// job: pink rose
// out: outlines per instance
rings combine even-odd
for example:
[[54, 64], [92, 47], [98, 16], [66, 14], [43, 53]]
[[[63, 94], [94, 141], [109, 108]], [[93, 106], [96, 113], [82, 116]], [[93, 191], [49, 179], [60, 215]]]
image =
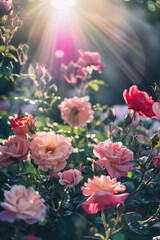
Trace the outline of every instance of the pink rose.
[[83, 204], [82, 207], [86, 212], [90, 214], [94, 214], [101, 210], [102, 209], [117, 205], [118, 204], [123, 203], [128, 196], [128, 193], [121, 194], [117, 194], [117, 193], [125, 191], [126, 187], [119, 182], [114, 178], [115, 179], [112, 179], [108, 176], [101, 175], [100, 177], [96, 176], [94, 176], [93, 180], [89, 179], [87, 183], [84, 183], [84, 185], [81, 189], [83, 195], [89, 197]]
[[116, 142], [114, 143], [109, 139], [104, 142], [100, 142], [97, 146], [94, 147], [94, 155], [100, 159], [97, 162], [97, 163], [106, 168], [106, 169], [111, 177], [112, 178], [119, 178], [123, 176], [127, 176], [128, 171], [131, 171], [133, 168], [133, 164], [129, 161], [133, 160], [133, 152], [130, 150], [126, 148], [128, 147], [123, 146], [121, 142]]
[[11, 121], [11, 126], [15, 135], [18, 135], [22, 136], [28, 134], [30, 134], [29, 129], [29, 125], [30, 127], [33, 123], [34, 124], [33, 116], [31, 115], [28, 116], [20, 118], [13, 118], [12, 123]]
[[72, 97], [74, 98], [64, 99], [64, 100], [59, 106], [61, 113], [61, 118], [63, 119], [65, 123], [67, 123], [72, 126], [84, 127], [85, 126], [89, 123], [93, 121], [94, 117], [94, 111], [93, 111], [90, 103], [84, 98]]
[[65, 185], [69, 187], [73, 187], [78, 184], [79, 184], [79, 182], [83, 179], [82, 175], [80, 171], [76, 169], [69, 169], [71, 170], [67, 170], [61, 173], [60, 171], [58, 174], [57, 174], [60, 179], [59, 178], [59, 182], [61, 185]]
[[155, 118], [159, 120], [160, 120], [160, 103], [159, 102], [155, 102], [152, 106], [152, 109], [155, 115], [153, 118]]
[[18, 136], [13, 135], [15, 136], [10, 136], [6, 141], [4, 145], [5, 146], [0, 146], [0, 164], [5, 167], [11, 164], [12, 162], [13, 164], [15, 160], [17, 161], [21, 161], [26, 160], [28, 155], [30, 146], [30, 142], [26, 139]]
[[66, 165], [66, 160], [72, 152], [72, 147], [68, 139], [64, 137], [61, 135], [57, 135], [53, 132], [38, 132], [32, 136], [33, 138], [30, 149], [31, 149], [31, 157], [41, 170], [46, 171], [49, 169], [53, 169], [55, 171], [59, 171], [63, 169]]
[[11, 16], [13, 13], [13, 9], [12, 0], [0, 0], [0, 17], [4, 17], [2, 16], [7, 15]]
[[[89, 75], [90, 73], [91, 75], [93, 70], [100, 72], [98, 73], [101, 73], [101, 68], [105, 66], [107, 66], [101, 62], [100, 54], [97, 52], [90, 52], [88, 51], [84, 52], [81, 50], [79, 50], [80, 57], [79, 58], [77, 62], [78, 67], [79, 67], [78, 69], [79, 73], [81, 68], [81, 74], [79, 74], [80, 76], [83, 75], [83, 70], [85, 67], [85, 70], [89, 71]], [[88, 67], [90, 68], [87, 68]]]
[[25, 220], [24, 221], [29, 224], [32, 224], [36, 222], [44, 220], [46, 213], [46, 206], [44, 205], [44, 201], [39, 194], [40, 193], [36, 191], [31, 187], [27, 188], [26, 190], [25, 186], [19, 185], [14, 185], [11, 189], [10, 191], [4, 191], [4, 194], [5, 198], [4, 202], [1, 202], [1, 206], [5, 209], [0, 214], [0, 221], [4, 221], [13, 222], [17, 219]]
[[157, 156], [152, 159], [153, 163], [153, 164], [156, 168], [160, 169], [160, 152]]

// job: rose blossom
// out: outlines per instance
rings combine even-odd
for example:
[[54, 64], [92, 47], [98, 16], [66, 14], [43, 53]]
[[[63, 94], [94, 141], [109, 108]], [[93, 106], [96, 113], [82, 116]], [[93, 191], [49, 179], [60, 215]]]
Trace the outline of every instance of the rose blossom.
[[157, 156], [152, 159], [153, 161], [153, 165], [159, 169], [160, 169], [160, 152]]
[[32, 115], [28, 115], [30, 116], [19, 118], [13, 118], [12, 123], [11, 121], [11, 126], [15, 135], [23, 135], [31, 133], [29, 131], [29, 127], [33, 122], [33, 117]]
[[30, 149], [31, 149], [31, 157], [41, 170], [46, 171], [49, 169], [54, 169], [52, 170], [58, 171], [62, 170], [66, 165], [66, 160], [72, 152], [72, 147], [68, 139], [64, 137], [61, 135], [57, 135], [53, 132], [38, 132], [32, 136], [33, 138]]
[[5, 146], [0, 146], [0, 164], [5, 167], [9, 165], [15, 161], [15, 160], [19, 161], [26, 160], [29, 152], [30, 143], [27, 139], [17, 136], [13, 135], [15, 136], [10, 136], [6, 141], [4, 145]]
[[159, 120], [160, 120], [160, 103], [158, 102], [156, 102], [152, 105], [152, 109], [155, 115], [156, 115], [155, 118]]
[[78, 184], [79, 184], [79, 182], [83, 179], [82, 175], [80, 171], [76, 169], [69, 169], [71, 170], [67, 170], [61, 173], [60, 171], [58, 174], [57, 174], [60, 179], [59, 178], [59, 182], [61, 185], [65, 185], [69, 187], [73, 187]]
[[12, 9], [13, 10], [12, 0], [0, 0], [0, 17], [4, 17], [2, 16], [7, 15], [11, 16], [13, 13]]
[[132, 109], [137, 112], [141, 115], [144, 115], [148, 117], [152, 117], [156, 115], [155, 114], [152, 109], [153, 103], [154, 105], [154, 100], [145, 92], [144, 91], [140, 91], [136, 85], [130, 86], [129, 93], [127, 89], [123, 92], [123, 96], [125, 101], [129, 106], [129, 109]]
[[85, 99], [87, 98], [72, 97], [74, 98], [64, 99], [64, 100], [59, 106], [61, 113], [61, 118], [65, 121], [63, 122], [67, 123], [72, 126], [84, 127], [88, 123], [92, 122], [94, 118], [94, 112], [91, 107], [91, 104]]
[[44, 204], [44, 199], [41, 198], [40, 194], [31, 187], [28, 188], [28, 189], [21, 185], [14, 185], [11, 189], [10, 191], [4, 191], [5, 200], [0, 204], [5, 210], [0, 213], [0, 221], [5, 221], [12, 222], [17, 219], [25, 220], [24, 221], [29, 224], [32, 224], [36, 222], [44, 220], [46, 213], [46, 207]]
[[79, 65], [79, 70], [78, 69], [77, 73], [80, 72], [79, 73], [81, 72], [80, 76], [82, 75], [83, 77], [83, 71], [84, 73], [83, 69], [89, 70], [85, 68], [90, 67], [90, 70], [89, 72], [91, 75], [93, 70], [100, 72], [98, 73], [101, 73], [101, 68], [105, 66], [107, 66], [101, 62], [100, 54], [97, 52], [90, 52], [88, 51], [84, 52], [81, 50], [79, 50], [80, 57], [79, 58], [77, 62], [78, 67]]
[[85, 196], [89, 196], [89, 198], [83, 203], [82, 207], [87, 213], [94, 214], [101, 210], [102, 209], [117, 205], [118, 204], [123, 203], [128, 196], [128, 193], [120, 194], [116, 193], [125, 191], [126, 187], [119, 182], [117, 182], [116, 178], [112, 179], [108, 176], [101, 175], [100, 177], [96, 176], [95, 175], [92, 181], [90, 178], [86, 184], [85, 182], [83, 187], [81, 187], [82, 193]]
[[107, 141], [101, 142], [96, 146], [95, 145], [93, 153], [94, 151], [95, 156], [99, 158], [98, 162], [97, 160], [96, 162], [107, 169], [108, 173], [111, 177], [112, 178], [119, 178], [123, 176], [127, 176], [128, 171], [131, 171], [133, 168], [133, 164], [129, 161], [133, 160], [133, 152], [127, 148], [128, 147], [123, 146], [121, 142], [117, 142], [113, 143], [109, 138]]

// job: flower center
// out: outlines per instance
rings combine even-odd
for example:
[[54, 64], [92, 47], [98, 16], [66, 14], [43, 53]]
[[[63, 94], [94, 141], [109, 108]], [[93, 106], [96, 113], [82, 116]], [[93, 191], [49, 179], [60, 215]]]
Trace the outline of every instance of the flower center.
[[75, 116], [78, 115], [79, 111], [76, 107], [75, 107], [71, 109], [70, 114], [71, 116]]
[[55, 147], [53, 146], [46, 146], [45, 151], [45, 153], [54, 153], [55, 149]]

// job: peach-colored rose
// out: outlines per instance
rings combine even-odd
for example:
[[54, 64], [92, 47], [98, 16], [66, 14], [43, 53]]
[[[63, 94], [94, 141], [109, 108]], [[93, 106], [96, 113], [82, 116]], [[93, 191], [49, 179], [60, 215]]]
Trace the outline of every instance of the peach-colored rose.
[[64, 99], [64, 100], [59, 106], [61, 113], [61, 118], [65, 121], [63, 122], [67, 123], [72, 126], [84, 127], [85, 126], [89, 123], [93, 121], [94, 117], [94, 111], [93, 111], [90, 103], [84, 98], [72, 97], [74, 98]]
[[152, 106], [152, 109], [154, 113], [156, 116], [152, 118], [155, 118], [159, 120], [160, 120], [160, 103], [159, 102], [155, 102]]
[[0, 164], [5, 167], [16, 161], [19, 161], [26, 160], [28, 155], [30, 146], [30, 142], [26, 139], [25, 138], [13, 135], [8, 138], [5, 143], [4, 146], [0, 146]]
[[153, 165], [159, 169], [160, 169], [160, 152], [157, 156], [152, 159], [153, 161]]
[[2, 16], [7, 15], [11, 16], [13, 13], [13, 9], [12, 0], [0, 0], [0, 17], [4, 17]]
[[128, 193], [121, 194], [117, 194], [117, 193], [125, 191], [126, 187], [119, 182], [114, 178], [115, 179], [112, 179], [108, 176], [101, 175], [100, 177], [96, 176], [94, 176], [93, 180], [89, 179], [87, 183], [84, 183], [84, 185], [81, 189], [83, 195], [89, 197], [83, 204], [82, 207], [87, 213], [94, 214], [101, 210], [102, 209], [117, 205], [118, 204], [123, 203], [128, 196]]
[[79, 184], [79, 182], [83, 179], [82, 175], [80, 171], [76, 169], [69, 169], [71, 170], [67, 170], [61, 173], [60, 171], [58, 174], [57, 174], [60, 179], [59, 178], [59, 182], [61, 185], [65, 185], [69, 187], [73, 187], [78, 184]]
[[31, 157], [41, 170], [46, 171], [49, 169], [53, 169], [55, 171], [59, 171], [63, 169], [66, 165], [66, 160], [72, 152], [72, 148], [71, 144], [68, 139], [61, 135], [57, 135], [53, 132], [38, 132], [32, 136], [33, 138], [30, 149], [31, 149]]
[[119, 178], [123, 176], [127, 176], [128, 171], [131, 171], [133, 168], [133, 164], [129, 161], [133, 160], [133, 152], [127, 148], [128, 147], [123, 146], [121, 142], [117, 142], [113, 143], [109, 138], [107, 141], [101, 142], [96, 146], [94, 148], [94, 154], [100, 159], [96, 162], [107, 169], [108, 173], [111, 177], [112, 178]]
[[19, 135], [22, 136], [30, 133], [29, 130], [29, 126], [34, 123], [33, 116], [31, 115], [28, 116], [20, 118], [13, 118], [12, 123], [11, 121], [11, 126], [15, 135]]
[[24, 221], [29, 224], [32, 224], [36, 222], [44, 220], [46, 213], [46, 207], [44, 204], [44, 199], [41, 198], [40, 194], [31, 187], [28, 188], [28, 189], [21, 185], [14, 185], [11, 189], [10, 191], [4, 191], [4, 194], [5, 198], [4, 202], [1, 202], [1, 206], [5, 209], [0, 214], [0, 221], [5, 221], [12, 222], [17, 219], [25, 220]]

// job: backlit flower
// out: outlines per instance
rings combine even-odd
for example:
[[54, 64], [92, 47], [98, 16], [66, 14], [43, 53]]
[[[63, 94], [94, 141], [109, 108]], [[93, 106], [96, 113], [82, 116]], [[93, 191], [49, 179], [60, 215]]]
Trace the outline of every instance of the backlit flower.
[[2, 16], [7, 15], [11, 16], [13, 12], [13, 9], [12, 0], [0, 0], [0, 17], [4, 17]]
[[58, 174], [57, 174], [60, 179], [59, 178], [59, 182], [61, 185], [65, 185], [69, 187], [73, 187], [79, 183], [83, 178], [81, 172], [79, 170], [75, 169], [71, 169], [67, 170], [61, 173], [60, 171]]
[[40, 196], [39, 192], [35, 191], [32, 187], [29, 187], [28, 190], [25, 186], [19, 185], [14, 185], [11, 189], [10, 191], [4, 191], [5, 200], [0, 204], [3, 209], [5, 210], [0, 213], [0, 221], [4, 221], [13, 222], [17, 219], [22, 220], [29, 224], [32, 224], [36, 222], [44, 220], [46, 213], [46, 207], [44, 204], [44, 199]]
[[64, 99], [64, 100], [59, 106], [61, 113], [61, 118], [65, 121], [63, 122], [67, 123], [72, 126], [84, 127], [85, 126], [89, 123], [93, 121], [94, 117], [94, 112], [92, 109], [91, 104], [85, 99], [87, 98], [72, 97], [74, 98]]
[[128, 193], [118, 194], [120, 192], [124, 192], [126, 188], [126, 187], [119, 182], [114, 178], [115, 179], [112, 179], [108, 176], [101, 175], [100, 177], [96, 176], [94, 176], [93, 180], [89, 179], [87, 183], [84, 183], [84, 185], [81, 189], [83, 195], [89, 197], [83, 204], [82, 207], [87, 213], [94, 214], [101, 210], [102, 209], [114, 206], [123, 203], [128, 196]]
[[95, 162], [99, 164], [104, 167], [105, 167], [112, 179], [113, 178], [119, 178], [123, 176], [127, 176], [128, 171], [131, 171], [133, 168], [133, 164], [129, 161], [133, 160], [133, 152], [130, 150], [125, 146], [123, 146], [121, 142], [117, 142], [113, 143], [109, 138], [107, 141], [101, 142], [96, 146], [94, 148], [94, 152], [95, 156], [99, 158], [99, 160]]
[[100, 72], [98, 73], [101, 73], [101, 68], [105, 66], [106, 66], [106, 65], [102, 63], [100, 56], [101, 55], [97, 52], [90, 52], [88, 51], [84, 52], [81, 50], [79, 50], [80, 57], [79, 58], [77, 62], [77, 64], [79, 67], [79, 73], [81, 68], [81, 74], [79, 74], [80, 76], [83, 75], [84, 69], [88, 71], [89, 75], [90, 73], [91, 75], [93, 70]]
[[0, 164], [5, 167], [16, 161], [19, 161], [26, 160], [29, 152], [30, 142], [26, 139], [22, 137], [17, 136], [13, 135], [15, 136], [10, 136], [6, 141], [4, 145], [5, 146], [0, 146]]
[[148, 117], [152, 117], [156, 115], [155, 114], [153, 111], [152, 107], [154, 103], [154, 101], [146, 92], [142, 91], [140, 91], [136, 85], [130, 86], [129, 93], [127, 89], [124, 91], [123, 96], [125, 101], [128, 105], [129, 109], [133, 109], [134, 111], [139, 112], [140, 115], [144, 115]]
[[49, 169], [53, 169], [55, 171], [59, 171], [63, 169], [66, 165], [66, 160], [72, 152], [72, 147], [70, 141], [66, 138], [61, 135], [57, 135], [53, 132], [38, 132], [32, 136], [33, 138], [30, 149], [31, 149], [31, 157], [41, 170], [46, 171]]

